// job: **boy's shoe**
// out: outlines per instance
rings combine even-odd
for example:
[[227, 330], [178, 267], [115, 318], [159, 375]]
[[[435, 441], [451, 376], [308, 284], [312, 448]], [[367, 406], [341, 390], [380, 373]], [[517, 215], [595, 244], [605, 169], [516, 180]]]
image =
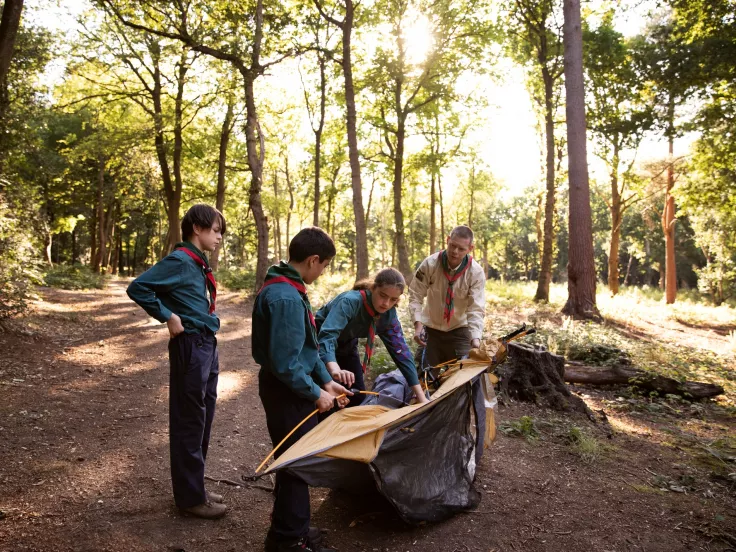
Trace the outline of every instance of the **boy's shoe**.
[[215, 493], [207, 491], [206, 492], [206, 496], [207, 502], [217, 503], [220, 504], [224, 503], [224, 499], [222, 495]]
[[267, 537], [265, 544], [265, 552], [337, 552], [335, 549], [322, 547], [319, 543], [316, 544], [309, 539], [309, 537], [303, 537], [297, 540], [283, 541], [276, 541], [272, 540]]
[[205, 519], [218, 519], [222, 517], [226, 514], [228, 509], [226, 505], [212, 502], [205, 502], [205, 503], [189, 508], [182, 508], [181, 512], [186, 515], [189, 515]]

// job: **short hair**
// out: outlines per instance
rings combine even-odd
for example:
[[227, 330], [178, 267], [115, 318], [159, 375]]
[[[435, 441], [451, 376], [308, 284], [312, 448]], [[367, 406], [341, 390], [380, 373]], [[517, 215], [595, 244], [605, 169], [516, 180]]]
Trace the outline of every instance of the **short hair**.
[[472, 230], [468, 226], [464, 225], [459, 225], [452, 229], [449, 237], [452, 239], [453, 238], [469, 239], [471, 245], [473, 244], [474, 234]]
[[298, 232], [291, 241], [289, 245], [289, 261], [301, 262], [313, 255], [318, 255], [321, 262], [333, 258], [336, 254], [336, 250], [334, 242], [330, 235], [322, 229], [315, 226], [302, 229]]
[[220, 232], [224, 235], [226, 231], [226, 222], [224, 217], [220, 211], [210, 205], [204, 204], [196, 204], [189, 209], [181, 220], [181, 226], [182, 236], [185, 241], [192, 236], [194, 232], [193, 228], [195, 224], [203, 229], [210, 229], [218, 220], [220, 224]]
[[395, 286], [403, 293], [406, 283], [402, 274], [394, 268], [389, 267], [381, 270], [372, 277], [360, 280], [355, 283], [352, 289], [355, 290], [367, 290], [374, 287]]

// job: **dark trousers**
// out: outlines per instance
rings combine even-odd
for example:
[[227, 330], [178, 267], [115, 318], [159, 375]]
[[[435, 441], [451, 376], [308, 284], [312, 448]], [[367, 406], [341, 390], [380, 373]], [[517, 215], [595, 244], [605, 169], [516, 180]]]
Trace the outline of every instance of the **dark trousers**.
[[427, 335], [426, 343], [427, 343], [424, 361], [424, 365], [436, 366], [437, 364], [464, 357], [470, 350], [471, 339], [472, 341], [470, 330], [466, 327], [462, 327], [449, 331], [442, 331], [426, 327]]
[[216, 337], [211, 332], [195, 334], [182, 333], [169, 341], [170, 377], [169, 408], [169, 427], [171, 474], [175, 503], [180, 508], [189, 508], [206, 502], [204, 483], [205, 462], [215, 410], [219, 369]]
[[[290, 474], [285, 470], [279, 470], [275, 477], [275, 500], [268, 537], [276, 541], [284, 541], [297, 539], [306, 536], [309, 530], [310, 508], [309, 487], [302, 479]], [[265, 410], [268, 430], [273, 446], [277, 445], [294, 427], [316, 409], [315, 402], [299, 397], [269, 371], [261, 369], [259, 376], [259, 395]], [[279, 449], [273, 457], [277, 458], [299, 439], [317, 425], [317, 417], [313, 416], [294, 433]]]

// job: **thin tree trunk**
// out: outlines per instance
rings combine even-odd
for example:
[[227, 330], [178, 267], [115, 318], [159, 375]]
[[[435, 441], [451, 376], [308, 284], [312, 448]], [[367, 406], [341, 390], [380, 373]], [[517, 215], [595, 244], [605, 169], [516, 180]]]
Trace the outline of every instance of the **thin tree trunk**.
[[100, 273], [102, 268], [102, 264], [105, 258], [107, 237], [106, 234], [106, 225], [103, 199], [104, 195], [104, 188], [105, 180], [104, 176], [105, 166], [105, 159], [101, 155], [98, 161], [98, 183], [96, 195], [97, 231], [97, 249], [93, 263], [93, 272]]
[[292, 212], [293, 211], [295, 202], [294, 197], [294, 191], [293, 184], [290, 177], [289, 162], [288, 156], [284, 155], [285, 170], [285, 174], [289, 196], [289, 207], [286, 219], [286, 237], [287, 257], [288, 255], [288, 246], [290, 242], [291, 236], [290, 224]]
[[676, 301], [677, 287], [677, 281], [675, 251], [675, 211], [676, 209], [674, 197], [672, 191], [674, 184], [673, 156], [674, 136], [672, 129], [674, 125], [674, 103], [671, 99], [668, 107], [668, 111], [670, 130], [668, 133], [668, 149], [669, 155], [667, 173], [667, 185], [665, 199], [665, 204], [662, 216], [662, 225], [665, 241], [665, 296], [666, 304], [672, 304]]
[[584, 92], [582, 57], [582, 37], [580, 7], [580, 0], [565, 0], [563, 8], [564, 14], [564, 63], [566, 98], [566, 116], [568, 145], [569, 189], [569, 226], [568, 299], [563, 309], [563, 313], [579, 318], [601, 319], [596, 304], [596, 279], [595, 274], [591, 211], [587, 161]]
[[617, 140], [614, 146], [611, 179], [611, 199], [610, 208], [612, 225], [608, 261], [608, 285], [612, 295], [616, 295], [619, 291], [619, 261], [620, 235], [621, 223], [623, 215], [621, 197], [618, 185], [619, 151], [619, 143]]
[[534, 300], [538, 302], [549, 302], [549, 291], [552, 278], [553, 247], [554, 241], [555, 186], [555, 162], [554, 155], [555, 151], [554, 136], [554, 101], [553, 78], [545, 64], [542, 69], [545, 94], [545, 130], [546, 152], [546, 194], [542, 254], [539, 278]]
[[77, 257], [76, 236], [76, 224], [75, 227], [72, 231], [71, 234], [71, 248], [72, 252], [71, 257], [71, 265], [73, 266], [76, 262]]
[[319, 226], [320, 194], [321, 151], [321, 143], [325, 120], [326, 102], [326, 81], [325, 60], [324, 55], [318, 55], [320, 74], [320, 116], [318, 128], [314, 130], [315, 138], [315, 150], [314, 171], [315, 175], [314, 188], [313, 226]]
[[182, 170], [183, 132], [182, 126], [183, 118], [183, 99], [186, 74], [189, 68], [187, 64], [187, 51], [183, 50], [178, 66], [177, 81], [177, 92], [175, 100], [174, 135], [173, 165], [174, 183], [175, 187], [169, 202], [169, 240], [167, 246], [167, 252], [173, 251], [175, 245], [182, 240], [181, 230], [179, 220], [181, 197], [183, 186]]
[[398, 252], [399, 264], [399, 271], [403, 274], [407, 281], [411, 279], [412, 275], [410, 268], [404, 226], [403, 211], [401, 203], [402, 199], [403, 169], [403, 161], [405, 130], [405, 117], [401, 111], [400, 106], [400, 86], [397, 82], [395, 92], [395, 97], [398, 119], [394, 165], [393, 193], [394, 199], [394, 210], [396, 234], [396, 243]]
[[440, 244], [444, 242], [447, 235], [445, 229], [445, 221], [444, 212], [443, 197], [441, 181], [441, 171], [438, 171], [437, 176], [437, 182], [439, 198], [440, 208], [441, 234], [440, 240], [438, 240]]
[[630, 251], [629, 253], [629, 259], [627, 265], [627, 269], [624, 280], [623, 285], [626, 286], [630, 285], [630, 275], [634, 257], [632, 253]]
[[468, 219], [468, 226], [472, 229], [473, 223], [474, 200], [475, 184], [475, 165], [473, 164], [471, 168], [470, 196], [470, 205]]
[[279, 195], [278, 174], [278, 170], [274, 170], [273, 183], [275, 201], [274, 218], [275, 220], [274, 225], [276, 249], [275, 254], [277, 262], [282, 258], [282, 242], [280, 222], [280, 202]]
[[[220, 137], [217, 178], [216, 207], [221, 213], [224, 208], [226, 189], [227, 157], [227, 152], [233, 125], [235, 99], [231, 95], [228, 99], [226, 114], [222, 125]], [[213, 271], [218, 270], [221, 245], [212, 252], [210, 259], [210, 265]]]
[[429, 255], [436, 251], [436, 211], [436, 177], [434, 169], [431, 172], [431, 181], [430, 204], [430, 225], [429, 248]]

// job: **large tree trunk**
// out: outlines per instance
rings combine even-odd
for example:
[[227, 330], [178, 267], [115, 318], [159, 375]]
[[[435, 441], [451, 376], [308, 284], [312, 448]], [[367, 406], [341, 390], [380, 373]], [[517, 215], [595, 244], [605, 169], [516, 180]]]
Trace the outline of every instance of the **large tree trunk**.
[[[258, 75], [244, 67], [240, 67], [241, 73], [244, 80], [246, 107], [246, 140], [248, 165], [251, 173], [251, 183], [249, 193], [249, 205], [254, 217], [257, 233], [257, 259], [255, 291], [259, 290], [262, 286], [268, 269], [268, 253], [269, 235], [268, 220], [263, 211], [261, 195], [262, 183], [262, 172], [265, 155], [265, 142], [258, 119], [254, 91], [254, 79]], [[259, 67], [262, 38], [263, 12], [263, 0], [257, 0], [255, 17], [256, 25], [253, 42], [252, 61], [252, 67]]]
[[610, 208], [612, 225], [608, 261], [608, 285], [612, 295], [616, 295], [619, 291], [619, 263], [620, 233], [623, 214], [623, 209], [621, 197], [618, 185], [619, 151], [619, 144], [617, 140], [614, 146], [613, 159], [611, 178], [611, 199]]
[[23, 6], [23, 0], [5, 0], [3, 5], [2, 16], [0, 23], [0, 122], [3, 121], [6, 109], [9, 101], [7, 76], [12, 58], [17, 31], [19, 27]]
[[563, 9], [564, 13], [564, 63], [566, 98], [566, 114], [568, 149], [569, 183], [569, 226], [568, 299], [562, 312], [577, 318], [601, 319], [596, 304], [596, 283], [592, 229], [592, 221], [587, 161], [585, 112], [582, 55], [582, 38], [580, 8], [580, 0], [565, 0]]
[[410, 267], [404, 227], [403, 211], [401, 203], [402, 199], [403, 171], [403, 161], [405, 130], [405, 117], [400, 109], [400, 86], [397, 82], [395, 96], [398, 119], [394, 165], [393, 192], [396, 236], [396, 240], [399, 262], [399, 270], [408, 282], [412, 276]]
[[362, 187], [357, 137], [357, 119], [351, 57], [351, 36], [354, 20], [354, 7], [353, 0], [345, 0], [346, 8], [346, 16], [342, 25], [343, 37], [343, 57], [342, 61], [345, 83], [345, 96], [347, 112], [347, 131], [351, 172], [351, 180], [353, 195], [353, 202], [356, 232], [356, 254], [357, 270], [356, 279], [367, 278], [369, 274], [366, 224], [362, 199]]
[[673, 149], [674, 134], [672, 130], [674, 123], [674, 104], [671, 100], [668, 109], [670, 129], [668, 133], [668, 147], [669, 155], [667, 173], [667, 185], [665, 199], [665, 204], [662, 216], [662, 225], [665, 241], [665, 296], [666, 304], [672, 304], [676, 301], [677, 287], [677, 281], [675, 255], [675, 202], [672, 190], [674, 186]]
[[521, 343], [508, 343], [508, 360], [497, 368], [497, 373], [499, 377], [501, 396], [534, 403], [549, 408], [566, 411], [573, 410], [591, 414], [587, 407], [582, 399], [572, 394], [564, 382], [565, 368], [565, 358]]
[[[231, 96], [228, 101], [226, 114], [222, 125], [220, 137], [217, 178], [216, 207], [220, 212], [223, 212], [225, 199], [226, 187], [227, 159], [227, 151], [232, 129], [232, 123], [234, 115], [234, 98]], [[214, 272], [218, 269], [221, 245], [214, 250], [210, 257], [210, 266]]]
[[546, 195], [542, 253], [539, 278], [534, 300], [538, 302], [549, 302], [549, 293], [553, 256], [555, 197], [555, 169], [554, 116], [553, 107], [554, 103], [553, 90], [553, 78], [545, 64], [542, 69], [545, 94], [545, 128], [546, 150]]

